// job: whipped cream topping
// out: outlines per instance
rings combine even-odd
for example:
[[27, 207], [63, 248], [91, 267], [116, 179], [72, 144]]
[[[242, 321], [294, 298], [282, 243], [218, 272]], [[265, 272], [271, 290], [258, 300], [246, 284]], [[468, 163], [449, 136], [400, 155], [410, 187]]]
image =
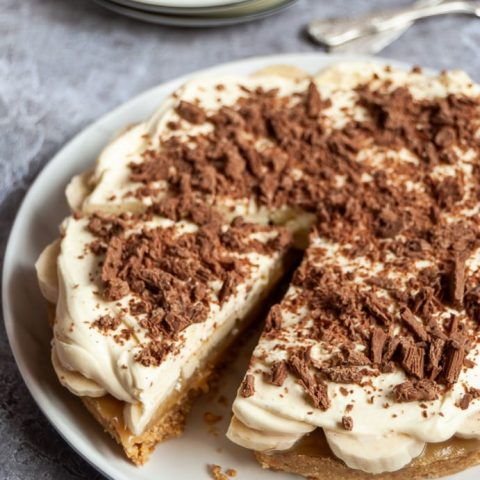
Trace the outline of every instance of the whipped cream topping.
[[[221, 286], [218, 281], [208, 285], [208, 314], [205, 321], [188, 326], [174, 343], [175, 347], [157, 366], [146, 366], [138, 361], [138, 355], [144, 345], [150, 342], [148, 330], [141, 326], [142, 315], [132, 315], [128, 306], [135, 295], [129, 294], [115, 301], [109, 301], [102, 297], [103, 282], [101, 278], [101, 266], [105, 256], [93, 254], [89, 246], [97, 239], [88, 229], [89, 217], [77, 218], [69, 217], [62, 224], [62, 238], [57, 262], [58, 290], [52, 346], [52, 360], [60, 381], [76, 395], [97, 397], [108, 393], [125, 402], [124, 416], [126, 424], [134, 434], [141, 434], [157, 409], [171, 393], [191, 377], [216, 346], [238, 326], [263, 295], [273, 277], [281, 271], [282, 252], [269, 255], [252, 252], [236, 255], [249, 263], [248, 274], [235, 291], [223, 304], [219, 304], [218, 297]], [[187, 221], [173, 222], [167, 219], [157, 217], [132, 228], [127, 235], [132, 235], [135, 231], [159, 228], [174, 228], [178, 236], [199, 230], [196, 225]], [[96, 328], [95, 321], [105, 316], [122, 319], [115, 327], [107, 331]], [[253, 234], [258, 241], [265, 241], [277, 234], [273, 231]], [[47, 267], [43, 264], [39, 264], [40, 274]]]

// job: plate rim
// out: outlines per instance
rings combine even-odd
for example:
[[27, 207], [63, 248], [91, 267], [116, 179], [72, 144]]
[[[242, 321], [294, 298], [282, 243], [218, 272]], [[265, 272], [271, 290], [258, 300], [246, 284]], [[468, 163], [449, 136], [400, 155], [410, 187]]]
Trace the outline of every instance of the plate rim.
[[141, 21], [154, 24], [177, 27], [190, 28], [204, 28], [225, 27], [259, 20], [282, 12], [295, 4], [298, 0], [283, 0], [275, 6], [247, 14], [238, 16], [215, 17], [188, 15], [177, 15], [165, 13], [144, 9], [139, 6], [137, 7], [128, 6], [124, 3], [120, 3], [113, 0], [92, 0], [98, 5], [119, 15]]
[[[109, 0], [112, 2], [130, 8], [156, 14], [183, 17], [188, 17], [195, 16], [208, 18], [210, 14], [215, 18], [222, 15], [227, 15], [232, 16], [231, 13], [236, 11], [240, 8], [245, 8], [259, 2], [261, 0], [242, 0], [236, 3], [215, 6], [203, 7], [170, 7], [157, 4], [148, 0]], [[250, 14], [258, 11], [262, 12], [274, 8], [281, 3], [281, 0], [276, 0], [276, 5], [275, 3], [269, 7], [262, 7], [256, 10], [251, 11]], [[244, 16], [248, 14], [239, 14], [233, 16]]]
[[9, 292], [14, 276], [14, 268], [17, 263], [15, 252], [15, 239], [18, 235], [23, 223], [22, 219], [26, 214], [37, 192], [41, 192], [43, 184], [64, 157], [72, 154], [76, 146], [99, 130], [107, 130], [104, 125], [114, 122], [116, 118], [125, 115], [137, 105], [164, 89], [166, 95], [192, 77], [216, 74], [228, 74], [229, 70], [243, 69], [247, 71], [278, 64], [297, 65], [302, 62], [311, 64], [318, 69], [342, 61], [365, 61], [407, 68], [413, 67], [409, 63], [386, 58], [367, 55], [339, 54], [331, 55], [320, 52], [304, 52], [302, 53], [288, 53], [250, 57], [223, 63], [191, 72], [161, 83], [136, 95], [104, 114], [72, 136], [47, 162], [39, 172], [25, 194], [16, 213], [9, 233], [4, 255], [2, 274], [2, 305], [3, 321], [10, 349], [21, 377], [34, 401], [42, 413], [67, 444], [98, 472], [113, 480], [127, 478], [118, 476], [116, 471], [110, 464], [98, 462], [102, 455], [83, 445], [78, 445], [79, 437], [65, 426], [60, 424], [54, 417], [55, 410], [49, 410], [47, 403], [42, 397], [42, 387], [38, 379], [31, 373], [13, 328], [15, 316]]
[[126, 5], [128, 4], [133, 8], [148, 10], [148, 11], [175, 15], [187, 15], [206, 14], [220, 10], [226, 10], [241, 7], [258, 0], [239, 0], [233, 3], [224, 4], [220, 3], [206, 6], [177, 6], [155, 2], [154, 0], [120, 0], [119, 3]]
[[203, 5], [199, 5], [195, 0], [184, 0], [182, 6], [178, 6], [178, 0], [134, 0], [140, 3], [162, 6], [166, 7], [177, 8], [181, 9], [184, 8], [206, 8], [222, 6], [239, 4], [243, 2], [250, 1], [248, 0], [204, 0]]

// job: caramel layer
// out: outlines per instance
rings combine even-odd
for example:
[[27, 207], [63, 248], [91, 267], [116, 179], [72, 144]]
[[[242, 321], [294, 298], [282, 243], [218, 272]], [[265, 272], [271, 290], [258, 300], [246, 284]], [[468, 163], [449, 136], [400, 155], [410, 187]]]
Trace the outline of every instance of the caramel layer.
[[[424, 452], [418, 457], [411, 462], [410, 466], [416, 466], [425, 465], [448, 458], [450, 459], [463, 457], [475, 451], [480, 451], [480, 440], [470, 440], [453, 437], [445, 442], [433, 443], [427, 443]], [[304, 436], [291, 450], [295, 454], [321, 458], [329, 457], [336, 459], [329, 447], [322, 429], [319, 428], [310, 434]]]

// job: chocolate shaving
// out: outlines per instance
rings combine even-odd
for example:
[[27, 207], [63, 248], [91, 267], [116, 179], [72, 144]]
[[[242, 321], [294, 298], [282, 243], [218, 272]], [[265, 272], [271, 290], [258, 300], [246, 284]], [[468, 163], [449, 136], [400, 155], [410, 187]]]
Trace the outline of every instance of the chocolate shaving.
[[376, 234], [381, 238], [389, 238], [394, 237], [399, 234], [403, 227], [403, 222], [402, 217], [398, 215], [389, 207], [384, 207], [380, 213], [377, 219]]
[[464, 195], [464, 190], [462, 185], [458, 178], [454, 177], [448, 177], [445, 179], [437, 183], [434, 188], [437, 201], [440, 208], [444, 209], [448, 209], [452, 208], [454, 204], [461, 201]]
[[440, 338], [433, 338], [429, 344], [428, 357], [428, 361], [429, 379], [435, 380], [438, 376], [442, 370], [441, 362], [445, 344], [444, 340]]
[[449, 273], [448, 280], [448, 288], [449, 298], [453, 305], [459, 308], [463, 305], [463, 301], [465, 285], [465, 259], [463, 254], [456, 258]]
[[367, 311], [370, 314], [378, 321], [384, 325], [388, 326], [393, 322], [393, 318], [391, 314], [387, 310], [387, 305], [379, 298], [372, 294], [365, 295], [365, 302], [364, 307]]
[[221, 305], [222, 305], [229, 296], [234, 292], [235, 288], [235, 280], [233, 276], [228, 276], [224, 281], [220, 290], [218, 294], [218, 298]]
[[310, 82], [307, 92], [306, 105], [307, 115], [312, 118], [317, 117], [320, 113], [320, 112], [323, 107], [323, 103], [321, 99], [320, 95], [316, 86], [313, 82]]
[[401, 362], [402, 366], [408, 374], [420, 379], [424, 377], [424, 360], [425, 352], [423, 346], [418, 346], [404, 340], [401, 344], [402, 354], [402, 358]]
[[363, 352], [359, 351], [354, 348], [350, 346], [346, 346], [342, 346], [343, 360], [343, 364], [354, 366], [362, 366], [370, 364], [370, 360]]
[[285, 361], [280, 361], [273, 364], [271, 370], [270, 374], [266, 376], [268, 382], [276, 386], [282, 386], [288, 374], [288, 370], [287, 365]]
[[464, 394], [456, 404], [457, 407], [463, 410], [469, 409], [468, 408], [470, 404], [473, 399], [473, 395], [470, 393], [468, 392]]
[[416, 336], [420, 339], [424, 341], [428, 341], [429, 336], [423, 324], [418, 320], [415, 317], [410, 310], [406, 306], [400, 310], [400, 315], [402, 320]]
[[401, 342], [400, 338], [397, 336], [389, 338], [385, 349], [384, 348], [384, 352], [382, 360], [383, 363], [387, 363], [391, 361], [394, 357], [400, 346]]
[[456, 141], [456, 137], [455, 130], [450, 127], [446, 126], [439, 129], [434, 138], [434, 141], [436, 145], [442, 148], [446, 148], [452, 145]]
[[168, 349], [164, 345], [154, 342], [151, 343], [144, 346], [136, 355], [134, 359], [146, 367], [154, 366], [158, 366], [163, 360], [168, 353]]
[[249, 374], [247, 374], [244, 379], [240, 388], [240, 395], [244, 398], [248, 398], [254, 395], [255, 391], [254, 384], [254, 379], [253, 375]]
[[442, 376], [444, 380], [447, 384], [451, 384], [455, 383], [458, 379], [462, 369], [464, 361], [465, 355], [465, 351], [463, 347], [458, 348], [452, 344], [451, 344], [446, 351], [445, 366], [442, 372]]
[[377, 374], [372, 370], [368, 370], [364, 368], [360, 369], [357, 367], [346, 367], [338, 366], [340, 367], [323, 368], [322, 372], [326, 378], [330, 381], [341, 384], [360, 384], [364, 376], [368, 376]]
[[312, 403], [314, 407], [324, 411], [330, 407], [330, 401], [328, 395], [327, 385], [319, 379], [314, 377], [312, 373], [311, 373], [303, 355], [302, 356], [294, 355], [288, 360], [288, 366], [291, 372], [299, 378], [298, 382], [302, 387]]
[[328, 396], [328, 389], [326, 384], [319, 382], [312, 386], [308, 388], [300, 381], [301, 384], [304, 388], [314, 407], [324, 411], [328, 410], [330, 408], [331, 404], [330, 400]]
[[177, 107], [176, 110], [179, 116], [183, 119], [193, 124], [200, 124], [204, 123], [206, 119], [206, 115], [203, 109], [196, 105], [182, 100]]
[[437, 398], [438, 388], [434, 381], [427, 379], [420, 380], [407, 381], [394, 387], [393, 392], [394, 397], [397, 402], [426, 401], [432, 401]]
[[353, 429], [353, 421], [352, 417], [348, 416], [343, 416], [342, 419], [342, 425], [344, 429], [348, 431], [352, 431]]
[[92, 326], [98, 328], [101, 332], [106, 333], [117, 328], [121, 324], [121, 320], [119, 318], [115, 318], [109, 315], [103, 315], [93, 322], [92, 321]]
[[388, 337], [386, 333], [379, 327], [375, 328], [371, 337], [370, 353], [370, 357], [372, 362], [377, 364], [382, 363], [383, 351], [386, 341]]
[[279, 305], [274, 305], [270, 310], [266, 320], [265, 327], [265, 331], [268, 332], [277, 331], [281, 329], [282, 325], [282, 316], [281, 311]]
[[480, 325], [480, 285], [471, 290], [466, 293], [464, 299], [464, 304], [466, 312], [469, 316], [475, 323]]

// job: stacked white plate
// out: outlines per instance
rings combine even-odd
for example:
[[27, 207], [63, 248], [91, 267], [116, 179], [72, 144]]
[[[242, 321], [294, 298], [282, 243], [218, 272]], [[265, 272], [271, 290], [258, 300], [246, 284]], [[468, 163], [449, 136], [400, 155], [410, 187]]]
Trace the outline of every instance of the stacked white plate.
[[94, 0], [99, 4], [115, 12], [141, 20], [165, 25], [191, 27], [213, 27], [245, 22], [261, 18], [278, 12], [293, 4], [297, 0]]

